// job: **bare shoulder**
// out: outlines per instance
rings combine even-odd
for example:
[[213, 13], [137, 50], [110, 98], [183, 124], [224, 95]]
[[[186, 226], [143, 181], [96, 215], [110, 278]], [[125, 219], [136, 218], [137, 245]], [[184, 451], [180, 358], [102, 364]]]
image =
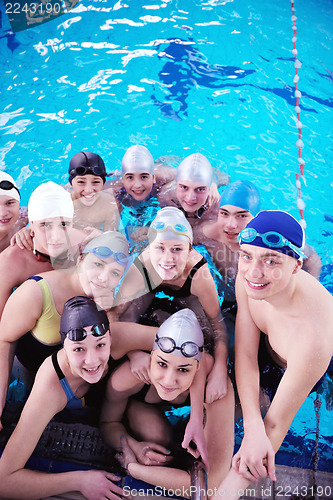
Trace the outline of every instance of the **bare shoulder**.
[[16, 245], [9, 247], [0, 254], [0, 273], [2, 277], [1, 279], [11, 283], [13, 287], [20, 284], [28, 277], [38, 271], [38, 262], [31, 250], [21, 249]]

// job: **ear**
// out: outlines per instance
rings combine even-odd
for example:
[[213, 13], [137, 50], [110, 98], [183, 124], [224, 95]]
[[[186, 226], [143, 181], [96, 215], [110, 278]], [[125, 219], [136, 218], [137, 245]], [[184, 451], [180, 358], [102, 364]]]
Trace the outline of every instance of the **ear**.
[[157, 176], [153, 175], [153, 182], [155, 185], [156, 181], [156, 177]]
[[297, 260], [292, 274], [296, 274], [301, 270], [303, 263], [303, 261], [301, 260]]

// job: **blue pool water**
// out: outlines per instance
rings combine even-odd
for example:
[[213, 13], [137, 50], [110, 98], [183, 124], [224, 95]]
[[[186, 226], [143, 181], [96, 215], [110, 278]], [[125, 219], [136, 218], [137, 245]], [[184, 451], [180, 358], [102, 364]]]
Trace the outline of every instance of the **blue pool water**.
[[[108, 171], [117, 168], [127, 147], [136, 143], [145, 144], [155, 157], [171, 156], [174, 163], [191, 152], [200, 151], [209, 158], [214, 167], [227, 172], [232, 179], [253, 179], [261, 191], [264, 208], [278, 208], [287, 210], [297, 217], [295, 175], [298, 170], [296, 141], [297, 135], [293, 78], [295, 74], [292, 39], [291, 1], [265, 2], [257, 0], [81, 0], [72, 11], [50, 22], [13, 34], [3, 4], [1, 8], [0, 51], [1, 90], [0, 115], [1, 140], [0, 147], [0, 167], [17, 179], [25, 205], [31, 192], [40, 182], [49, 179], [66, 184], [69, 158], [83, 148], [97, 152], [104, 158]], [[332, 260], [333, 253], [332, 96], [332, 68], [333, 8], [330, 0], [295, 0], [298, 34], [298, 59], [302, 62], [298, 87], [302, 94], [300, 102], [306, 186], [302, 183], [302, 196], [306, 204], [307, 240], [317, 250], [323, 261], [322, 283], [333, 293]], [[311, 468], [316, 425], [313, 396], [307, 399], [291, 427], [284, 450], [278, 455], [281, 463]], [[333, 470], [332, 443], [332, 386], [328, 383], [321, 398], [319, 470]]]

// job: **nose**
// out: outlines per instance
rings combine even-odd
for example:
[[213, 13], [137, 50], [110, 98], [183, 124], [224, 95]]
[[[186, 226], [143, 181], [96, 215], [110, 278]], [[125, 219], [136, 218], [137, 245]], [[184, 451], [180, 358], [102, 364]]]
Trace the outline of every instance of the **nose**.
[[171, 368], [167, 368], [169, 369], [164, 370], [163, 374], [163, 378], [161, 382], [163, 382], [163, 385], [168, 388], [172, 388], [175, 387], [176, 383], [176, 378], [174, 374], [174, 372]]
[[83, 193], [86, 194], [92, 194], [94, 192], [94, 188], [93, 185], [89, 184], [86, 184], [84, 187]]
[[62, 229], [61, 229], [57, 226], [52, 226], [52, 227], [48, 232], [48, 241], [53, 243], [57, 242], [61, 240], [61, 235]]
[[185, 200], [188, 201], [192, 201], [196, 200], [196, 194], [194, 190], [192, 189], [188, 189], [185, 196]]
[[96, 353], [95, 349], [90, 349], [88, 348], [85, 353], [85, 364], [89, 367], [94, 367], [96, 363], [97, 359]]
[[226, 227], [232, 229], [236, 229], [238, 225], [236, 220], [235, 217], [229, 216], [227, 222]]
[[247, 277], [253, 279], [253, 280], [262, 278], [264, 275], [263, 268], [262, 264], [260, 260], [252, 259], [254, 260], [250, 263], [249, 263], [247, 271]]
[[162, 262], [166, 263], [171, 262], [173, 262], [174, 258], [173, 254], [170, 249], [165, 249], [165, 250], [162, 257]]
[[111, 272], [105, 267], [101, 269], [98, 275], [98, 279], [101, 283], [105, 283], [109, 281], [111, 277]]

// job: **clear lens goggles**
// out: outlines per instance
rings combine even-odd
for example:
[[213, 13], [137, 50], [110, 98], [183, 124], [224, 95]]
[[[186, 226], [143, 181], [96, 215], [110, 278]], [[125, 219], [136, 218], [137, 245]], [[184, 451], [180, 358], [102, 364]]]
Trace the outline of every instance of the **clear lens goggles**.
[[4, 180], [0, 182], [0, 189], [7, 190], [15, 189], [19, 194], [20, 196], [20, 193], [17, 187], [11, 182], [7, 180]]
[[301, 257], [307, 258], [300, 248], [293, 244], [279, 233], [274, 231], [267, 232], [262, 234], [258, 233], [255, 228], [244, 228], [240, 233], [238, 237], [239, 242], [250, 243], [254, 241], [258, 235], [266, 245], [271, 248], [281, 248], [286, 246], [290, 248]]
[[108, 247], [100, 246], [102, 247], [97, 247], [90, 250], [83, 250], [83, 253], [92, 253], [98, 257], [103, 258], [108, 258], [112, 256], [116, 262], [123, 266], [125, 266], [127, 262], [127, 255], [121, 252], [114, 252]]
[[75, 342], [84, 340], [87, 336], [88, 334], [92, 334], [95, 337], [100, 337], [104, 335], [108, 332], [109, 328], [108, 325], [101, 323], [102, 324], [93, 325], [90, 332], [87, 332], [84, 328], [80, 328], [72, 329], [65, 333], [66, 337], [70, 340]]
[[180, 347], [176, 346], [174, 339], [167, 337], [161, 337], [161, 338], [157, 335], [155, 340], [160, 350], [166, 353], [171, 353], [175, 350], [180, 350], [184, 357], [195, 357], [198, 353], [203, 351], [203, 346], [199, 347], [196, 343], [189, 341], [183, 343]]

